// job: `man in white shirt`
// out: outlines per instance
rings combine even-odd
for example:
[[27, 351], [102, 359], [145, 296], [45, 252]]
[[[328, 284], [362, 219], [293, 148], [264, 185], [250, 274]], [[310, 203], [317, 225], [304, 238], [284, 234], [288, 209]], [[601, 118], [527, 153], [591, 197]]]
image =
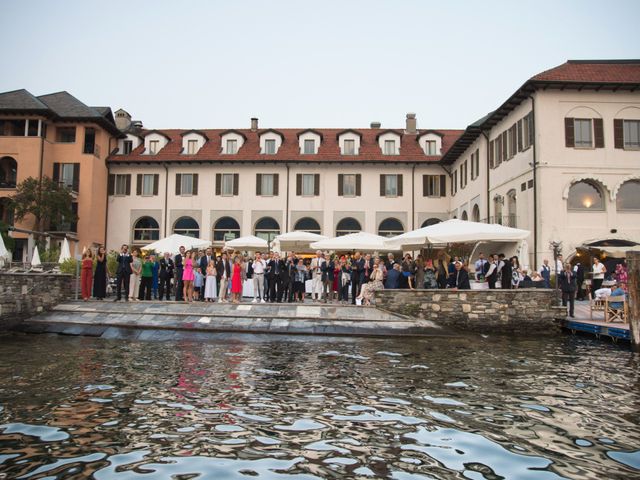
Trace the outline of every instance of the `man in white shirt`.
[[257, 303], [259, 298], [261, 303], [266, 303], [264, 299], [264, 277], [266, 266], [266, 262], [262, 259], [261, 252], [256, 252], [255, 258], [252, 265], [253, 269], [253, 281], [254, 297], [251, 303]]
[[310, 266], [312, 274], [312, 300], [320, 301], [322, 296], [323, 287], [322, 280], [322, 267], [325, 262], [322, 252], [319, 249], [316, 253], [316, 257], [312, 259]]

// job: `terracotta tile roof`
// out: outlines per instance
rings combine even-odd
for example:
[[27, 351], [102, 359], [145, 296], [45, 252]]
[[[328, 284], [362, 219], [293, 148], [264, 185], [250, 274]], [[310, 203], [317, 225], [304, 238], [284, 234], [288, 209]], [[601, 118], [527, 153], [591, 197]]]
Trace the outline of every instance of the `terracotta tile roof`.
[[[140, 145], [129, 154], [125, 155], [112, 154], [107, 161], [113, 164], [133, 162], [142, 163], [174, 162], [229, 161], [237, 162], [274, 161], [331, 162], [438, 162], [442, 156], [427, 156], [417, 143], [417, 135], [406, 135], [402, 129], [392, 130], [401, 135], [400, 155], [383, 155], [375, 137], [382, 131], [378, 129], [355, 129], [361, 136], [359, 155], [341, 155], [337, 137], [338, 133], [345, 132], [343, 128], [334, 129], [312, 129], [322, 135], [323, 139], [316, 155], [301, 154], [297, 135], [310, 129], [276, 129], [285, 139], [275, 155], [260, 154], [259, 135], [273, 129], [263, 129], [256, 131], [248, 129], [232, 130], [245, 136], [246, 140], [236, 155], [221, 154], [221, 133], [231, 131], [226, 129], [200, 129], [209, 139], [196, 155], [182, 155], [182, 134], [189, 130], [173, 129], [163, 129], [155, 130], [166, 135], [171, 141], [155, 155], [144, 155], [144, 145]], [[442, 136], [442, 153], [444, 154], [463, 132], [463, 130], [430, 130]], [[144, 130], [140, 133], [144, 136], [148, 132]]]
[[640, 60], [570, 60], [563, 64], [535, 75], [530, 79], [534, 81], [601, 83], [640, 83]]

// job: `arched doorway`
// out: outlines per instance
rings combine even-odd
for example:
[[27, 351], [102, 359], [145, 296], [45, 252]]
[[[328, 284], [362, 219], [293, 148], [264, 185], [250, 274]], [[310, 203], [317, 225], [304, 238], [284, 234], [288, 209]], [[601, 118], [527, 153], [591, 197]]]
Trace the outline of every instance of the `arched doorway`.
[[199, 238], [199, 225], [197, 221], [191, 217], [185, 216], [180, 218], [174, 223], [173, 233], [192, 237]]
[[0, 159], [0, 188], [15, 188], [17, 183], [17, 163], [15, 159], [9, 156], [5, 156]]
[[378, 228], [378, 236], [391, 237], [396, 236], [404, 233], [404, 228], [402, 224], [398, 219], [394, 218], [387, 218], [381, 222]]
[[147, 216], [139, 218], [134, 225], [133, 232], [133, 239], [134, 243], [142, 243], [155, 241], [159, 240], [159, 233], [160, 231], [158, 222], [154, 218]]
[[468, 215], [466, 210], [464, 210], [461, 215], [461, 220], [467, 221], [468, 219]]
[[473, 206], [472, 213], [472, 220], [475, 222], [480, 222], [480, 211], [478, 206], [477, 204]]
[[263, 217], [256, 222], [254, 230], [254, 235], [267, 241], [267, 242], [271, 242], [276, 236], [280, 234], [280, 227], [278, 222], [274, 219], [270, 217]]
[[511, 189], [507, 194], [507, 212], [508, 216], [506, 220], [506, 225], [510, 227], [517, 228], [517, 195], [515, 189]]
[[231, 240], [240, 236], [240, 226], [236, 220], [231, 217], [225, 216], [218, 219], [214, 225], [213, 230], [213, 236], [212, 234], [213, 241], [218, 241], [218, 242]]
[[303, 217], [296, 222], [294, 226], [294, 231], [303, 231], [317, 234], [321, 234], [321, 229], [319, 223], [315, 219], [308, 217]]
[[429, 226], [434, 225], [441, 222], [441, 220], [437, 218], [429, 218], [422, 223], [421, 228], [423, 228]]
[[336, 236], [341, 236], [353, 233], [356, 233], [362, 230], [360, 223], [355, 219], [351, 217], [346, 217], [339, 221], [336, 227]]

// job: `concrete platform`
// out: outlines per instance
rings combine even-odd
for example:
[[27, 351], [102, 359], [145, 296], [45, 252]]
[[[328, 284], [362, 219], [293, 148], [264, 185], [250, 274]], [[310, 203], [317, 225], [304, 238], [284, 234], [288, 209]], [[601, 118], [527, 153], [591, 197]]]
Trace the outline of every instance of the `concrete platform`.
[[428, 320], [413, 319], [372, 307], [316, 303], [296, 304], [227, 304], [196, 302], [189, 304], [182, 302], [127, 302], [91, 301], [87, 302], [71, 302], [60, 304], [52, 310], [28, 319], [19, 326], [17, 330], [35, 333], [54, 333], [95, 336], [107, 338], [139, 338], [168, 339], [175, 338], [174, 332], [225, 333], [249, 333], [325, 335], [388, 336], [451, 336], [455, 334]]

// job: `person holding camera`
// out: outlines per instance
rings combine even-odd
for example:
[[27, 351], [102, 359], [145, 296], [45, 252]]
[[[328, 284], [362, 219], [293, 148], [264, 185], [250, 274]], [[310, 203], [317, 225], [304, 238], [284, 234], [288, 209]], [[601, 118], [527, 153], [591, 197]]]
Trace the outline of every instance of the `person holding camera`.
[[124, 289], [125, 301], [128, 301], [129, 290], [130, 284], [131, 266], [133, 259], [128, 250], [128, 245], [123, 244], [117, 258], [116, 285], [117, 295], [115, 301], [120, 301], [122, 297], [122, 289]]

